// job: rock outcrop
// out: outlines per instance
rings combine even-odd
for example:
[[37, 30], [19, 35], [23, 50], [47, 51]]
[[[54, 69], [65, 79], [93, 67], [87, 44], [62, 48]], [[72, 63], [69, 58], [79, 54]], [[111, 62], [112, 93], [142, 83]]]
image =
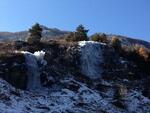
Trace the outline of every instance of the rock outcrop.
[[[102, 112], [111, 113], [129, 113], [133, 112], [142, 113], [148, 113], [150, 110], [149, 106], [150, 102], [149, 97], [149, 82], [150, 78], [149, 75], [145, 76], [145, 73], [141, 71], [135, 63], [127, 60], [126, 58], [120, 57], [118, 53], [115, 52], [113, 48], [101, 43], [88, 41], [88, 42], [69, 43], [56, 41], [52, 41], [48, 42], [43, 42], [37, 45], [32, 45], [22, 42], [15, 42], [8, 48], [12, 48], [18, 51], [28, 51], [29, 54], [12, 53], [6, 54], [0, 56], [0, 75], [4, 80], [0, 79], [0, 107], [1, 112], [8, 112], [12, 109], [12, 113], [21, 112], [39, 112], [78, 113], [104, 113]], [[40, 87], [36, 87], [37, 90], [27, 91], [29, 90], [15, 90], [15, 88], [25, 89], [30, 78], [30, 76], [34, 75], [40, 77]], [[39, 52], [35, 52], [38, 50], [44, 52], [44, 55]], [[33, 79], [29, 82], [37, 83]]]
[[25, 60], [23, 55], [22, 54], [10, 53], [2, 53], [0, 56], [0, 77], [2, 78], [17, 88], [25, 89], [26, 88], [27, 78], [27, 72], [26, 74], [27, 69], [25, 64]]

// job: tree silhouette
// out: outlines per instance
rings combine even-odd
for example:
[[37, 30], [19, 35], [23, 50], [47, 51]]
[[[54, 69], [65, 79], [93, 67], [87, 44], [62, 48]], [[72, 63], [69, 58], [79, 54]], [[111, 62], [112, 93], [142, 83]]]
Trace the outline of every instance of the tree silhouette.
[[40, 42], [42, 35], [42, 29], [38, 23], [34, 24], [36, 25], [33, 25], [31, 29], [29, 29], [29, 37], [27, 38], [27, 42], [31, 44], [38, 43]]

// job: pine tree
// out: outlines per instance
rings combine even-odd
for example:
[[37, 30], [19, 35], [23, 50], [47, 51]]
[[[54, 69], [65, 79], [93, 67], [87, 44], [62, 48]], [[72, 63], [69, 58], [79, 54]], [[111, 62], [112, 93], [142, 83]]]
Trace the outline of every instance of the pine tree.
[[31, 29], [29, 29], [29, 37], [27, 38], [27, 42], [31, 44], [39, 43], [41, 39], [42, 35], [42, 29], [38, 23], [34, 24], [36, 25], [33, 25]]
[[69, 33], [65, 38], [65, 40], [69, 42], [82, 41], [87, 41], [88, 39], [88, 38], [87, 34], [89, 30], [86, 30], [83, 25], [79, 25], [76, 29], [76, 31], [74, 32]]
[[87, 41], [88, 39], [88, 38], [87, 34], [89, 30], [86, 30], [83, 25], [79, 25], [76, 29], [75, 36], [76, 41]]

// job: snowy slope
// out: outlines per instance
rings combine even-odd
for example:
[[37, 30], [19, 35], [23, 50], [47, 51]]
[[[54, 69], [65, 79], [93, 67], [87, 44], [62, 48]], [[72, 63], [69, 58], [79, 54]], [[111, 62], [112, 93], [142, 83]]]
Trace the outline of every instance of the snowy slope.
[[61, 82], [73, 82], [79, 85], [80, 87], [78, 91], [76, 92], [72, 91], [68, 89], [61, 89], [56, 91], [54, 87], [49, 89], [43, 88], [37, 92], [26, 91], [18, 90], [17, 95], [13, 92], [16, 92], [14, 87], [11, 86], [11, 85], [4, 81], [0, 79], [0, 90], [1, 88], [0, 95], [0, 111], [3, 113], [3, 112], [8, 113], [28, 113], [26, 112], [35, 113], [42, 113], [40, 112], [49, 113], [55, 112], [58, 113], [62, 113], [62, 112], [66, 113], [70, 112], [77, 113], [100, 113], [106, 111], [104, 112], [111, 113], [121, 113], [119, 112], [126, 113], [132, 112], [141, 113], [148, 113], [149, 109], [150, 100], [140, 95], [140, 93], [134, 91], [129, 93], [125, 99], [125, 102], [128, 106], [128, 108], [124, 110], [116, 107], [112, 104], [110, 104], [114, 101], [110, 98], [105, 98], [101, 96], [98, 92], [89, 88], [84, 84], [81, 83], [74, 80], [64, 80]]

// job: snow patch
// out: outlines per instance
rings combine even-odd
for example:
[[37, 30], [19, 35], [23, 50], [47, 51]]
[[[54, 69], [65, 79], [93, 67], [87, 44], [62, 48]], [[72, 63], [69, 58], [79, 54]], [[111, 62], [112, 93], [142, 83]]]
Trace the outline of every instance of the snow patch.
[[40, 61], [41, 64], [46, 65], [48, 63], [44, 60], [45, 52], [43, 51], [38, 51], [34, 53], [34, 56], [38, 59], [36, 60]]

